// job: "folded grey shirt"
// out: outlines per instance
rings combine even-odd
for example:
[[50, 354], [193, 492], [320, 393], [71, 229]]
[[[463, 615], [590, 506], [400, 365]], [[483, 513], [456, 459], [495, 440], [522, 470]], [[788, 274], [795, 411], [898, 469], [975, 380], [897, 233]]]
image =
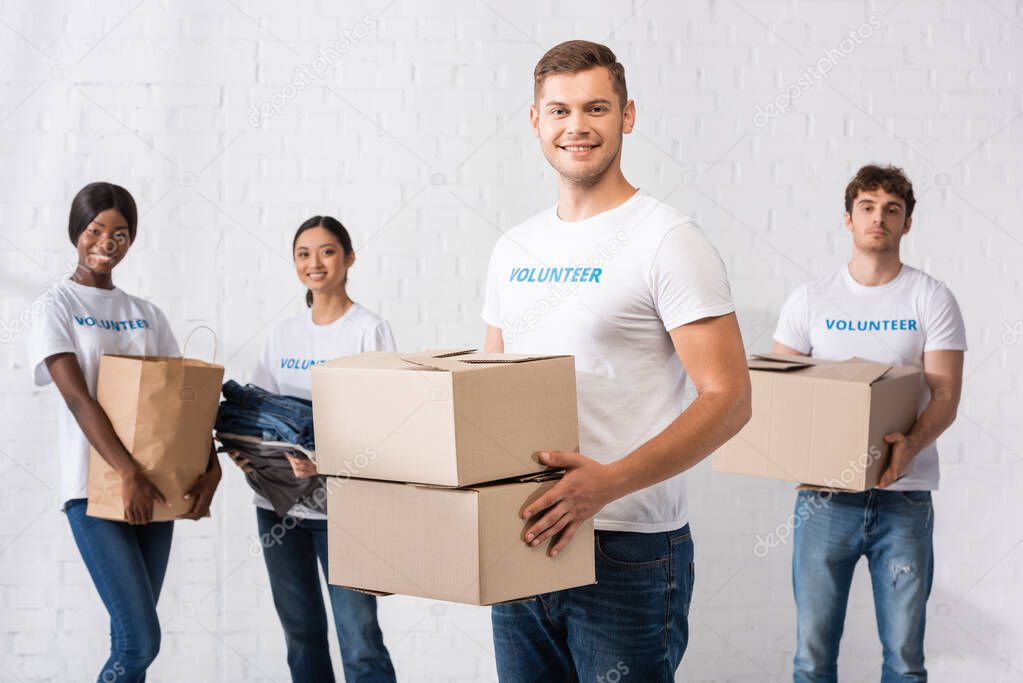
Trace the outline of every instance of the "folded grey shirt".
[[217, 433], [216, 439], [222, 443], [221, 452], [238, 451], [248, 460], [251, 471], [246, 472], [246, 479], [252, 489], [268, 500], [278, 515], [284, 518], [297, 502], [312, 510], [325, 513], [326, 495], [313, 495], [325, 485], [321, 476], [304, 479], [296, 478], [286, 455], [314, 460], [314, 454], [296, 444], [263, 441], [251, 436], [222, 433]]

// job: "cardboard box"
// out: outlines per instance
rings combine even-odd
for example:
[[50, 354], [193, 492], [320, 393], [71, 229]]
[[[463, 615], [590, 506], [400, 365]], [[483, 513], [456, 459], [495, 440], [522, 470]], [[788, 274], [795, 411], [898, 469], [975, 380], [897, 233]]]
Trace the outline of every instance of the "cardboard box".
[[466, 488], [446, 488], [369, 480], [328, 478], [328, 563], [330, 584], [379, 593], [395, 593], [479, 605], [486, 605], [528, 597], [536, 594], [595, 583], [593, 520], [580, 527], [567, 547], [555, 559], [547, 556], [550, 542], [531, 548], [522, 541], [528, 523], [519, 516], [521, 508], [552, 486], [551, 475], [538, 476]]
[[574, 360], [572, 356], [530, 356], [457, 350], [407, 354], [372, 352], [334, 360], [313, 368], [311, 377], [317, 466], [320, 474], [450, 486], [466, 486], [545, 470], [533, 455], [540, 450], [578, 451], [579, 442]]
[[855, 358], [839, 362], [779, 354], [761, 354], [749, 359], [753, 401], [752, 418], [739, 433], [717, 451], [712, 459], [714, 471], [752, 475], [843, 490], [863, 491], [874, 487], [887, 466], [890, 449], [882, 437], [891, 432], [907, 432], [915, 424], [923, 379], [920, 369], [877, 363]]

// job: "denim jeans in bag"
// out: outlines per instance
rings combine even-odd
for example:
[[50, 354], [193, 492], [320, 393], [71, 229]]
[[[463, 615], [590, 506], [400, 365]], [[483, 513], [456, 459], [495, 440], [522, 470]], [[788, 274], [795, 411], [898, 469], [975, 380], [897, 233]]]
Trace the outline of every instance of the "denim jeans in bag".
[[[317, 683], [335, 681], [329, 652], [327, 616], [322, 598], [318, 565], [327, 577], [327, 520], [284, 518], [269, 510], [257, 508], [257, 521], [274, 602], [285, 636], [289, 669], [294, 683]], [[389, 683], [395, 681], [395, 673], [378, 624], [375, 596], [329, 584], [328, 591], [340, 649], [346, 683]]]
[[851, 582], [859, 557], [866, 556], [872, 583], [878, 631], [882, 646], [882, 683], [922, 683], [927, 680], [924, 658], [926, 603], [931, 589], [933, 573], [933, 509], [930, 491], [894, 491], [874, 489], [859, 493], [822, 493], [801, 490], [796, 500], [796, 519], [802, 521], [795, 527], [793, 553], [793, 584], [797, 610], [797, 646], [794, 663], [794, 683], [832, 683], [837, 681], [837, 661]]
[[505, 683], [544, 683], [637, 681], [652, 683], [672, 681], [688, 643], [688, 615], [694, 581], [693, 546], [688, 524], [678, 530], [662, 533], [595, 531], [596, 584], [539, 595], [528, 601], [493, 606], [492, 611], [493, 630], [499, 679]]
[[223, 386], [222, 391], [225, 400], [220, 404], [215, 427], [216, 431], [258, 437], [264, 440], [298, 444], [309, 450], [314, 450], [314, 434], [311, 402], [297, 397], [274, 394], [251, 384], [243, 386], [230, 379]]
[[75, 499], [67, 502], [65, 510], [74, 538], [87, 569], [110, 616], [111, 652], [97, 679], [100, 683], [140, 683], [144, 681], [147, 669], [159, 653], [161, 634], [156, 607], [168, 563], [174, 523], [170, 521], [136, 525], [86, 516], [87, 499]]

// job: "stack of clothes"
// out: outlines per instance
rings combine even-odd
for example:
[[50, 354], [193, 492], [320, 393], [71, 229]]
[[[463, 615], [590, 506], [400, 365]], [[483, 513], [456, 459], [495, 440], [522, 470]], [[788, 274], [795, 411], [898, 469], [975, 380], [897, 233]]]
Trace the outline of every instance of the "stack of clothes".
[[215, 425], [216, 437], [221, 444], [220, 452], [236, 451], [249, 461], [250, 471], [246, 472], [246, 478], [251, 488], [269, 501], [278, 515], [284, 517], [297, 502], [308, 508], [324, 512], [326, 496], [313, 494], [324, 486], [322, 477], [300, 479], [295, 476], [287, 456], [310, 459], [315, 462], [312, 408], [311, 402], [300, 398], [270, 393], [252, 384], [243, 386], [230, 379], [222, 388], [224, 399], [220, 405]]

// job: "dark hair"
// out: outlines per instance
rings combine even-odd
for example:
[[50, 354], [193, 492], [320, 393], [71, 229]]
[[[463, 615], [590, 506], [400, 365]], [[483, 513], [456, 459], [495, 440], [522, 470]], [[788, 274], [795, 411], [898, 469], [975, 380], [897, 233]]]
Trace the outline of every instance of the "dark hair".
[[[323, 227], [333, 234], [338, 240], [344, 252], [346, 257], [354, 251], [350, 235], [347, 230], [340, 221], [330, 216], [313, 216], [302, 223], [299, 227], [294, 236], [292, 248], [294, 253], [295, 246], [300, 235], [310, 229], [318, 227]], [[312, 290], [307, 290], [305, 301], [306, 300], [307, 308], [312, 306], [313, 299]]]
[[534, 98], [538, 97], [542, 85], [547, 76], [554, 74], [576, 73], [596, 67], [604, 67], [609, 71], [614, 89], [624, 107], [628, 99], [624, 68], [610, 48], [602, 44], [581, 40], [574, 40], [561, 43], [552, 48], [539, 60], [534, 70]]
[[907, 218], [911, 216], [916, 204], [912, 184], [902, 169], [891, 165], [884, 167], [872, 164], [861, 167], [845, 189], [845, 206], [846, 212], [851, 212], [853, 204], [860, 191], [872, 191], [881, 188], [888, 193], [900, 198], [905, 202]]
[[137, 228], [137, 210], [135, 202], [130, 193], [122, 187], [108, 182], [95, 182], [87, 185], [78, 192], [72, 201], [69, 218], [69, 237], [73, 245], [77, 246], [78, 239], [87, 226], [102, 212], [109, 209], [115, 209], [120, 212], [127, 222], [130, 242], [134, 242]]

